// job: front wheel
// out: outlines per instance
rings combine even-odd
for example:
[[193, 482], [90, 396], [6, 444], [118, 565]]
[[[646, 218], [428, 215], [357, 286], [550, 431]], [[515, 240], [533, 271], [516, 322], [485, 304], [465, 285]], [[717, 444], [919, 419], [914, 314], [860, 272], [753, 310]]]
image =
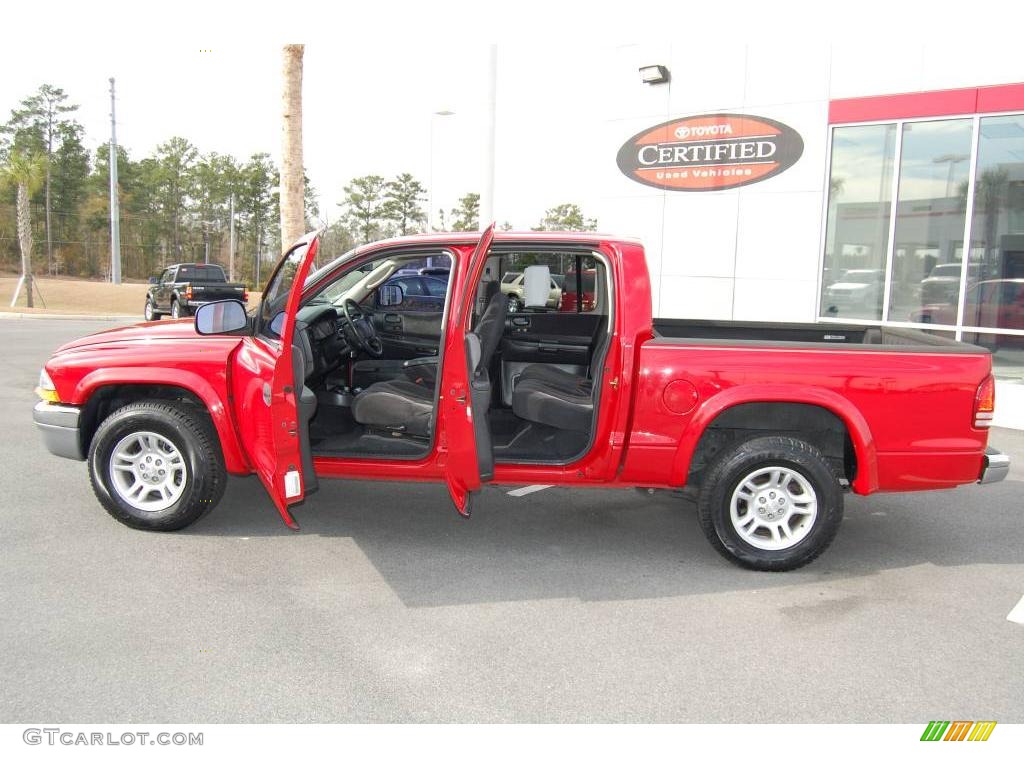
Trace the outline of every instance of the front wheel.
[[158, 401], [142, 401], [127, 405], [114, 412], [99, 426], [90, 446], [88, 466], [91, 484], [99, 501], [113, 517], [129, 527], [157, 531], [179, 530], [194, 522], [219, 503], [226, 481], [226, 471], [215, 433], [205, 414], [176, 402]]
[[713, 461], [706, 472], [698, 498], [699, 522], [708, 540], [726, 558], [747, 568], [765, 571], [788, 571], [807, 565], [821, 554], [835, 538], [843, 516], [842, 489], [827, 462], [818, 449], [804, 441], [782, 436], [772, 436], [752, 439], [722, 451]]

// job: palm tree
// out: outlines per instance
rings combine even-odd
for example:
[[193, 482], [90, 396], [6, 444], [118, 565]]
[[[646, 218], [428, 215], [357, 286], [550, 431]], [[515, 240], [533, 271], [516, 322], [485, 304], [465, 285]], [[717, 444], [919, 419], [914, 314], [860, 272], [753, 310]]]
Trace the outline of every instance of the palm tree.
[[[16, 150], [11, 152], [7, 163], [0, 171], [0, 181], [15, 186], [17, 191], [16, 204], [17, 229], [22, 261], [22, 277], [18, 285], [25, 284], [28, 308], [33, 307], [33, 280], [31, 267], [32, 237], [29, 201], [30, 195], [37, 191], [45, 179], [46, 169], [45, 156], [38, 153], [27, 153]], [[12, 303], [17, 299], [17, 288]]]
[[282, 160], [280, 178], [280, 215], [282, 248], [287, 248], [303, 234], [305, 226], [304, 201], [305, 194], [302, 137], [302, 65], [304, 46], [300, 44], [292, 44], [283, 47], [283, 115]]

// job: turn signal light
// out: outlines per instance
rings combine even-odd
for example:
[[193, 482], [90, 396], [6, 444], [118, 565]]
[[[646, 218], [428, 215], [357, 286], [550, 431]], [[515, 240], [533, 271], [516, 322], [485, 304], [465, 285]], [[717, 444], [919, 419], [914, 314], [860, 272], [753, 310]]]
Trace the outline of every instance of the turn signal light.
[[974, 419], [974, 427], [979, 429], [991, 426], [995, 408], [995, 380], [990, 374], [978, 387], [975, 400]]

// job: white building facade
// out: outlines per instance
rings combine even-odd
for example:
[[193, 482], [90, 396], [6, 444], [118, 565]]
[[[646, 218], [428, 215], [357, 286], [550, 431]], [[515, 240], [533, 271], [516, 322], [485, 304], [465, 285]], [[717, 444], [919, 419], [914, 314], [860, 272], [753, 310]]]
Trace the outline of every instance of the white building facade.
[[[529, 176], [581, 173], [589, 182], [579, 201], [603, 231], [640, 236], [646, 245], [657, 316], [758, 321], [885, 323], [919, 327], [996, 347], [1024, 346], [1024, 59], [1000, 53], [964, 57], [912, 44], [878, 57], [869, 50], [810, 44], [795, 51], [745, 46], [696, 50], [688, 46], [625, 46], [574, 57], [576, 85], [560, 95], [550, 83], [499, 84], [499, 218], [503, 183], [526, 187]], [[501, 153], [535, 128], [545, 104], [559, 142], [533, 164]], [[668, 82], [644, 83], [639, 68], [659, 64]]]

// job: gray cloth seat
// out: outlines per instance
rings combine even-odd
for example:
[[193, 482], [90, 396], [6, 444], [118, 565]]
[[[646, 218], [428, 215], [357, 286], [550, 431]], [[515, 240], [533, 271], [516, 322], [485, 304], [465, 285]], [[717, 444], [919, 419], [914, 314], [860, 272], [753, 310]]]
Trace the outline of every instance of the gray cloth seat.
[[425, 437], [429, 436], [431, 419], [434, 403], [434, 391], [402, 378], [373, 384], [354, 398], [352, 405], [352, 416], [356, 422], [378, 429]]
[[512, 406], [514, 414], [522, 419], [566, 430], [585, 432], [590, 429], [593, 413], [592, 393], [588, 390], [577, 389], [572, 391], [554, 386], [539, 379], [520, 379], [513, 393]]
[[584, 432], [590, 430], [594, 409], [592, 385], [591, 381], [546, 364], [536, 364], [526, 367], [517, 382], [512, 397], [513, 413], [521, 419], [571, 431]]
[[[428, 381], [421, 371], [415, 380], [404, 378], [375, 383], [355, 397], [352, 406], [352, 415], [356, 422], [378, 429], [425, 437], [429, 436], [434, 402], [434, 380]], [[466, 335], [473, 350], [469, 369], [485, 374], [502, 336], [507, 312], [507, 301], [494, 284], [491, 297], [476, 326], [475, 332]]]
[[[520, 418], [562, 429], [584, 432], [590, 431], [594, 412], [593, 379], [568, 372], [551, 364], [537, 363], [525, 367], [516, 382], [512, 397], [513, 413]], [[592, 340], [590, 357], [593, 375], [593, 366], [601, 367], [608, 341], [608, 335], [600, 324]]]
[[517, 386], [525, 381], [537, 381], [565, 391], [574, 392], [584, 392], [589, 394], [592, 389], [592, 382], [588, 379], [577, 374], [568, 372], [551, 364], [535, 363], [524, 368], [517, 380]]

